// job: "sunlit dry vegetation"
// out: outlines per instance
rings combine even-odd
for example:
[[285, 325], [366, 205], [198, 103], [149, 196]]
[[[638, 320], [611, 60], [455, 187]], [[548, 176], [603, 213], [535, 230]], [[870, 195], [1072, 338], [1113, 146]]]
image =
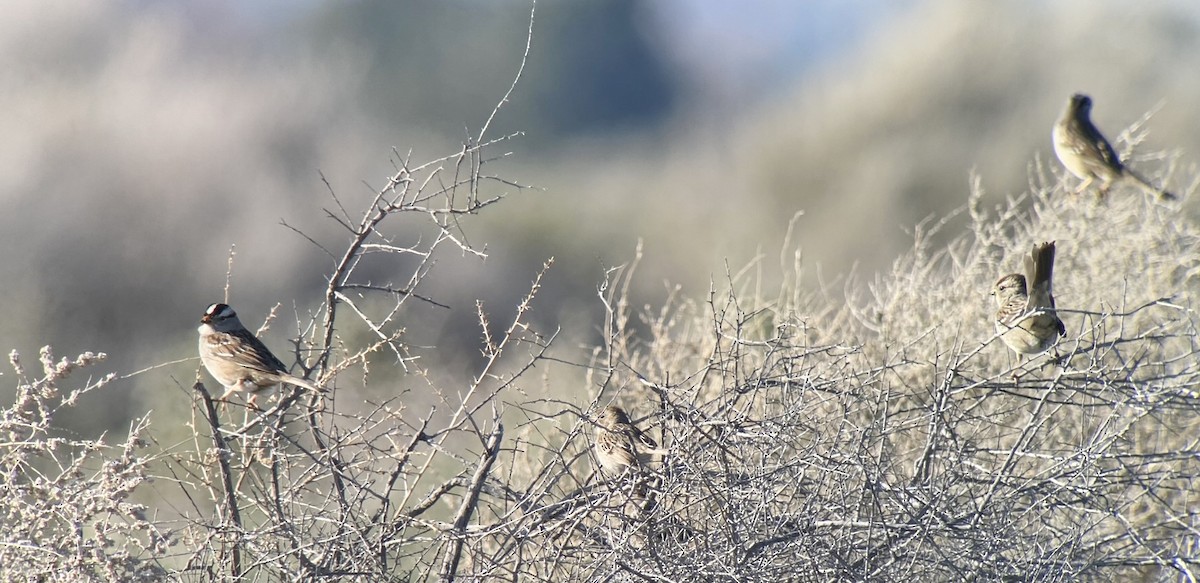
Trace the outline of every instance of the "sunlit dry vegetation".
[[[1167, 203], [1119, 188], [1104, 198], [1070, 192], [1071, 178], [1032, 155], [1026, 190], [1004, 199], [983, 192], [987, 176], [963, 176], [965, 205], [912, 227], [909, 247], [882, 273], [816, 268], [799, 242], [807, 231], [847, 230], [837, 217], [809, 211], [773, 226], [789, 233], [781, 247], [744, 265], [729, 265], [699, 294], [669, 282], [660, 299], [644, 299], [657, 250], [626, 239], [630, 257], [595, 274], [591, 331], [567, 333], [540, 309], [556, 270], [587, 271], [548, 254], [526, 272], [502, 274], [528, 283], [515, 305], [454, 305], [441, 295], [464, 269], [469, 281], [487, 280], [491, 249], [478, 220], [505, 212], [514, 198], [544, 196], [509, 174], [522, 142], [492, 124], [517, 95], [511, 89], [471, 137], [441, 157], [394, 151], [383, 183], [350, 192], [326, 180], [320, 209], [284, 219], [277, 256], [321, 256], [323, 289], [291, 305], [277, 304], [259, 330], [292, 370], [333, 389], [324, 395], [287, 386], [250, 409], [241, 398], [214, 402], [221, 389], [200, 369], [194, 379], [171, 376], [179, 360], [125, 374], [104, 372], [105, 354], [89, 352], [63, 359], [44, 347], [35, 365], [13, 350], [4, 381], [16, 394], [0, 411], [0, 579], [68, 581], [491, 581], [1195, 581], [1200, 573], [1200, 317], [1200, 225], [1189, 213], [1200, 179], [1180, 153], [1145, 153], [1145, 119], [1116, 139], [1123, 156], [1165, 162], [1150, 178], [1171, 185], [1183, 200]], [[1017, 270], [1034, 243], [1057, 241], [1054, 294], [1068, 332], [1051, 352], [1020, 360], [996, 338], [990, 289], [997, 276]], [[188, 404], [184, 420], [142, 406], [128, 428], [87, 439], [61, 421], [136, 381]], [[602, 409], [620, 404], [664, 452], [619, 476], [599, 471], [592, 443]], [[413, 331], [428, 313], [470, 312], [476, 343], [466, 357]], [[226, 299], [235, 304], [246, 277], [271, 275], [237, 253], [229, 254]]]
[[[1191, 580], [1197, 570], [1196, 474], [1200, 471], [1200, 364], [1195, 307], [1200, 271], [1200, 229], [1174, 206], [1122, 192], [1101, 200], [1067, 194], [1059, 172], [1036, 171], [1029, 192], [994, 208], [983, 208], [978, 185], [965, 209], [971, 227], [937, 249], [927, 241], [946, 221], [918, 225], [912, 247], [884, 274], [816, 282], [797, 248], [717, 277], [702, 298], [672, 292], [662, 305], [641, 305], [630, 294], [641, 252], [597, 282], [602, 341], [589, 351], [555, 344], [556, 331], [530, 325], [544, 269], [530, 274], [529, 295], [503, 318], [480, 308], [482, 362], [466, 386], [448, 386], [421, 367], [422, 348], [405, 343], [404, 315], [412, 302], [438, 305], [420, 289], [442, 253], [481, 253], [462, 220], [489, 210], [518, 186], [489, 172], [504, 143], [480, 139], [456, 154], [420, 165], [402, 159], [393, 178], [370, 199], [352, 201], [330, 191], [330, 216], [348, 231], [326, 291], [299, 325], [292, 358], [328, 385], [398, 383], [406, 389], [354, 405], [298, 390], [282, 392], [265, 412], [213, 403], [205, 376], [194, 385], [192, 440], [164, 444], [154, 437], [152, 414], [122, 434], [84, 442], [54, 428], [55, 414], [74, 405], [81, 393], [109, 390], [115, 378], [86, 379], [99, 354], [59, 361], [46, 348], [37, 373], [12, 354], [18, 396], [3, 417], [0, 567], [9, 579], [49, 572], [62, 579], [274, 580], [875, 580], [1076, 581]], [[1056, 297], [1068, 330], [1056, 351], [1020, 363], [993, 335], [988, 289], [1034, 242], [1057, 240]], [[597, 473], [590, 447], [598, 410], [616, 401], [669, 452], [644, 469], [649, 501], [632, 497], [631, 477]], [[359, 279], [357, 268], [367, 261], [393, 261], [408, 274], [388, 283]], [[417, 245], [399, 244], [401, 217], [420, 217], [427, 229]], [[545, 398], [545, 383], [572, 382], [577, 399]], [[437, 395], [429, 409], [405, 406], [408, 390]], [[138, 492], [171, 504], [152, 509], [130, 497]], [[766, 271], [784, 276], [785, 284], [769, 290], [761, 282]]]

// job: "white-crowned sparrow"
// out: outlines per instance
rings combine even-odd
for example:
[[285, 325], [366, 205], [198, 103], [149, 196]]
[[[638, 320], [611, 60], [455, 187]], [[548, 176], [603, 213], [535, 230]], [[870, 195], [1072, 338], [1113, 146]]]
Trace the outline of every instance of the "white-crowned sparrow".
[[1055, 344], [1060, 335], [1065, 334], [1065, 326], [1055, 312], [1055, 302], [1052, 293], [1052, 275], [1055, 252], [1055, 242], [1049, 242], [1034, 246], [1032, 252], [1024, 258], [1025, 274], [1009, 274], [997, 279], [992, 292], [996, 299], [999, 309], [995, 315], [995, 327], [1003, 342], [1018, 354], [1018, 358], [1043, 352]]
[[289, 374], [285, 365], [251, 332], [245, 328], [232, 308], [221, 302], [209, 306], [205, 311], [199, 327], [199, 353], [205, 368], [226, 390], [219, 400], [224, 400], [236, 391], [249, 392], [248, 404], [254, 405], [258, 393], [281, 383], [289, 384], [319, 392], [326, 390], [307, 380]]
[[1053, 128], [1052, 135], [1055, 153], [1064, 166], [1074, 175], [1083, 180], [1076, 192], [1081, 192], [1094, 180], [1099, 181], [1099, 191], [1102, 196], [1117, 182], [1125, 182], [1163, 199], [1175, 199], [1175, 195], [1165, 190], [1156, 188], [1124, 165], [1111, 145], [1090, 120], [1091, 98], [1083, 94], [1074, 94], [1069, 100], [1062, 115]]

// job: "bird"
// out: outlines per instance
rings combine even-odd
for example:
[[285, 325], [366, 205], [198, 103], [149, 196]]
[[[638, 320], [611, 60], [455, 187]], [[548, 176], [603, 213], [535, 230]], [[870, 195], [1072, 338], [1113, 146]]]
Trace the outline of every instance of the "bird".
[[596, 432], [595, 451], [601, 466], [604, 470], [618, 475], [632, 469], [636, 470], [644, 466], [650, 455], [666, 453], [652, 440], [631, 423], [625, 410], [618, 406], [610, 405], [603, 410], [599, 418]]
[[1055, 241], [1034, 245], [1030, 254], [1024, 258], [1024, 274], [1015, 273], [1004, 275], [995, 282], [992, 293], [995, 297], [998, 309], [995, 315], [995, 328], [1003, 343], [1017, 353], [1020, 361], [1024, 356], [1038, 354], [1047, 350], [1056, 344], [1058, 338], [1066, 333], [1065, 327], [1055, 310], [1055, 302], [1052, 292], [1052, 276], [1055, 253]]
[[595, 438], [595, 450], [596, 456], [603, 470], [619, 477], [630, 473], [633, 477], [631, 496], [639, 513], [648, 513], [657, 504], [654, 495], [647, 495], [647, 486], [646, 465], [652, 455], [664, 455], [666, 450], [660, 449], [653, 439], [647, 436], [631, 423], [625, 410], [618, 406], [611, 405], [604, 408], [598, 420]]
[[1069, 100], [1063, 113], [1054, 126], [1052, 136], [1055, 153], [1062, 164], [1075, 176], [1083, 181], [1075, 192], [1080, 193], [1094, 181], [1099, 181], [1099, 192], [1102, 197], [1115, 184], [1121, 182], [1132, 185], [1163, 200], [1172, 200], [1177, 197], [1168, 191], [1154, 187], [1145, 179], [1131, 170], [1121, 161], [1113, 148], [1089, 118], [1093, 100], [1087, 95], [1076, 93]]
[[236, 392], [248, 392], [251, 396], [246, 400], [250, 406], [255, 406], [257, 394], [283, 383], [322, 393], [326, 389], [308, 380], [291, 375], [284, 364], [250, 331], [245, 328], [232, 308], [225, 303], [215, 303], [208, 306], [199, 322], [199, 351], [202, 363], [212, 377], [225, 388], [225, 392], [218, 400], [224, 400]]

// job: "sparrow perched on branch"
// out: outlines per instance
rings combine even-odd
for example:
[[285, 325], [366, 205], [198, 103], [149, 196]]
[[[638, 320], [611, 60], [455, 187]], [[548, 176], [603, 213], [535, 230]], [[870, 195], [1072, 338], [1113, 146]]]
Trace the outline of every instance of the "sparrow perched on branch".
[[657, 444], [631, 423], [625, 411], [616, 405], [606, 407], [599, 418], [595, 438], [595, 453], [604, 470], [618, 475], [631, 468], [639, 470], [648, 460], [649, 456], [667, 453], [658, 448]]
[[659, 449], [656, 443], [631, 423], [625, 411], [616, 405], [606, 407], [599, 417], [595, 437], [594, 450], [602, 468], [607, 472], [619, 476], [629, 473], [633, 475], [633, 485], [630, 497], [637, 502], [638, 513], [647, 513], [657, 504], [653, 491], [647, 496], [647, 484], [652, 480], [648, 478], [646, 465], [652, 455], [664, 455], [667, 450]]
[[247, 401], [252, 407], [255, 403], [257, 394], [281, 383], [293, 385], [322, 393], [325, 389], [307, 380], [289, 374], [285, 365], [251, 332], [243, 326], [234, 310], [226, 304], [216, 303], [209, 306], [205, 311], [199, 327], [199, 351], [202, 362], [208, 371], [227, 391], [217, 400], [224, 400], [235, 392], [249, 392], [250, 396]]
[[1066, 330], [1064, 325], [1055, 312], [1055, 302], [1052, 293], [1052, 275], [1055, 252], [1055, 242], [1049, 242], [1033, 246], [1032, 253], [1024, 258], [1025, 275], [1015, 273], [1002, 276], [994, 284], [992, 294], [996, 299], [998, 307], [995, 317], [995, 327], [1003, 342], [1018, 354], [1018, 359], [1048, 350]]
[[1074, 175], [1083, 180], [1075, 193], [1081, 192], [1094, 181], [1099, 181], [1099, 193], [1103, 196], [1115, 183], [1124, 182], [1165, 200], [1176, 199], [1175, 195], [1165, 190], [1156, 188], [1124, 165], [1111, 145], [1090, 120], [1091, 98], [1083, 94], [1074, 94], [1068, 102], [1064, 112], [1053, 128], [1052, 134], [1055, 152], [1062, 164]]

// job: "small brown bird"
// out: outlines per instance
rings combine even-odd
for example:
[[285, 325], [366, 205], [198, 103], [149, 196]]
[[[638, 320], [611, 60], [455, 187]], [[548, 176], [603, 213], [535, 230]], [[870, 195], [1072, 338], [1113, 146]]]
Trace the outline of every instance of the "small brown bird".
[[1099, 192], [1102, 197], [1115, 183], [1125, 182], [1165, 200], [1177, 198], [1172, 193], [1156, 188], [1124, 165], [1111, 145], [1090, 120], [1091, 98], [1083, 94], [1074, 94], [1068, 102], [1064, 112], [1053, 128], [1052, 135], [1055, 153], [1064, 166], [1074, 175], [1083, 180], [1075, 193], [1080, 193], [1095, 180], [1099, 182]]
[[203, 314], [199, 328], [199, 351], [202, 363], [208, 371], [226, 390], [218, 400], [224, 400], [236, 392], [249, 392], [248, 404], [255, 407], [258, 394], [281, 383], [298, 386], [313, 391], [322, 392], [327, 390], [310, 381], [290, 374], [285, 366], [255, 335], [243, 326], [233, 309], [226, 304], [216, 303], [209, 306]]
[[660, 450], [655, 442], [631, 423], [625, 411], [616, 405], [606, 406], [599, 419], [595, 437], [595, 451], [600, 464], [605, 471], [618, 475], [630, 469], [638, 470], [643, 467], [651, 455], [664, 454], [665, 450]]
[[995, 316], [995, 327], [1003, 342], [1018, 354], [1018, 359], [1049, 350], [1066, 331], [1064, 325], [1055, 312], [1055, 302], [1052, 293], [1052, 275], [1055, 252], [1055, 242], [1049, 242], [1034, 246], [1031, 254], [1024, 259], [1025, 274], [1008, 274], [998, 279], [994, 285], [992, 293], [996, 298], [998, 310]]
[[595, 453], [604, 471], [619, 476], [632, 473], [631, 501], [635, 501], [636, 513], [643, 514], [650, 512], [657, 504], [655, 493], [647, 489], [657, 480], [649, 476], [647, 465], [652, 455], [664, 455], [666, 451], [658, 448], [657, 444], [631, 423], [625, 411], [616, 405], [605, 407], [600, 416], [595, 436]]

